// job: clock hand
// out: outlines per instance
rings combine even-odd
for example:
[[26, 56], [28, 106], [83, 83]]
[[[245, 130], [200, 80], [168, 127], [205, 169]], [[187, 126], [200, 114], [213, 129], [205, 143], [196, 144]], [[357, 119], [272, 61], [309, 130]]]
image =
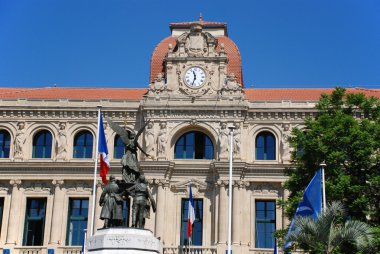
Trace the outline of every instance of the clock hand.
[[193, 86], [196, 79], [196, 75], [194, 71], [193, 70], [194, 78], [192, 84]]

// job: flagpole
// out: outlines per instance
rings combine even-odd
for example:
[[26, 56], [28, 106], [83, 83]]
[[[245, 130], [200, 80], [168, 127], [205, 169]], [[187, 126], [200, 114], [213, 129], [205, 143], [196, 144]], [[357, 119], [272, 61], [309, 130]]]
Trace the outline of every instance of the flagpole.
[[235, 128], [236, 127], [232, 126], [227, 128], [231, 129], [230, 130], [230, 147], [229, 166], [229, 194], [228, 213], [228, 241], [227, 254], [232, 254], [231, 249], [231, 243], [232, 223], [232, 174], [233, 148], [233, 133]]
[[325, 162], [322, 162], [320, 165], [321, 169], [322, 179], [322, 190], [323, 206], [323, 212], [326, 212], [326, 208], [327, 208], [326, 204], [326, 200], [325, 185], [325, 176], [324, 167], [326, 166]]
[[98, 154], [99, 150], [98, 146], [99, 140], [99, 134], [100, 124], [101, 110], [102, 106], [100, 105], [98, 105], [98, 120], [97, 125], [96, 144], [95, 163], [94, 170], [93, 183], [92, 208], [91, 222], [89, 235], [91, 236], [93, 235], [94, 225], [95, 214], [96, 196], [96, 187], [98, 159]]

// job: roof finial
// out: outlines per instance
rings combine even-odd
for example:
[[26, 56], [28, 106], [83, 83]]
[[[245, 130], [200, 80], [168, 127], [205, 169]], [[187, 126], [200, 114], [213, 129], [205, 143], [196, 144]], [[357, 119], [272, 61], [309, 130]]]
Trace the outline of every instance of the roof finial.
[[199, 24], [202, 24], [203, 23], [202, 18], [202, 13], [200, 13], [199, 20]]

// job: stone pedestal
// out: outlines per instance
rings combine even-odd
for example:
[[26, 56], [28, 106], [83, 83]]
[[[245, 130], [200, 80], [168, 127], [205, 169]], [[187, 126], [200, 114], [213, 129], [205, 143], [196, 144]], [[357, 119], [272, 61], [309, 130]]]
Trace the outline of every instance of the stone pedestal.
[[154, 254], [158, 253], [162, 253], [162, 247], [160, 242], [153, 234], [150, 230], [144, 229], [127, 228], [117, 227], [119, 228], [99, 229], [94, 236], [87, 238], [86, 245], [87, 253], [96, 254], [146, 254], [150, 253]]

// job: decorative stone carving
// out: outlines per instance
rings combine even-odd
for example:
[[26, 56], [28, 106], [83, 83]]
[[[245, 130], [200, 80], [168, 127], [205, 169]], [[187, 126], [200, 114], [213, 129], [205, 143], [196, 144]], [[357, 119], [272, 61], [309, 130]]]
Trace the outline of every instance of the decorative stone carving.
[[26, 192], [50, 192], [51, 188], [45, 183], [37, 182], [32, 182], [25, 185], [24, 190]]
[[240, 157], [241, 149], [241, 136], [240, 123], [235, 123], [234, 126], [235, 127], [233, 141], [233, 148], [234, 156], [236, 157]]
[[289, 141], [290, 136], [291, 138], [291, 131], [290, 124], [288, 123], [284, 123], [283, 126], [282, 136], [281, 143], [281, 149], [282, 161], [285, 162], [289, 162], [291, 158], [291, 151]]
[[[154, 156], [155, 154], [155, 140], [153, 127], [153, 123], [149, 122], [147, 125], [147, 129], [146, 127], [144, 138], [145, 138], [145, 147], [146, 145], [145, 152], [148, 154]], [[154, 159], [153, 157], [152, 159]]]
[[161, 123], [160, 124], [160, 129], [158, 133], [157, 142], [157, 146], [158, 158], [162, 158], [165, 159], [166, 151], [167, 133], [166, 124], [167, 123], [163, 122]]
[[157, 95], [161, 94], [165, 92], [165, 93], [167, 92], [167, 88], [165, 83], [165, 79], [162, 73], [158, 73], [156, 77], [154, 82], [152, 82], [149, 86], [148, 95]]
[[63, 183], [64, 185], [64, 180], [58, 179], [54, 179], [52, 182], [52, 184], [56, 187], [62, 187]]
[[226, 159], [227, 159], [228, 155], [229, 148], [228, 143], [229, 132], [227, 128], [227, 124], [225, 123], [221, 123], [221, 128], [219, 134], [219, 160]]
[[270, 184], [261, 184], [254, 187], [253, 193], [254, 192], [256, 194], [265, 195], [269, 194], [273, 194], [278, 195], [279, 192], [277, 188]]
[[197, 197], [200, 191], [204, 192], [205, 191], [208, 189], [208, 184], [204, 182], [198, 180], [194, 178], [186, 180], [171, 185], [171, 189], [174, 191], [182, 192], [185, 193], [186, 196], [189, 196], [189, 187], [190, 183], [192, 187], [192, 193], [194, 197]]
[[20, 122], [16, 125], [18, 125], [18, 129], [15, 136], [14, 147], [14, 158], [17, 159], [23, 159], [24, 157], [24, 145], [26, 140], [25, 129], [24, 131], [25, 124], [24, 122]]
[[14, 187], [20, 187], [20, 186], [22, 182], [20, 179], [13, 179], [11, 180], [10, 181], [10, 185], [12, 185]]
[[242, 85], [238, 83], [234, 73], [228, 74], [225, 82], [225, 84], [221, 90], [221, 94], [224, 95], [242, 96], [242, 95], [244, 92], [242, 88]]
[[92, 189], [90, 185], [84, 182], [73, 182], [68, 184], [66, 189], [68, 193], [69, 192], [79, 192], [84, 193], [82, 192], [91, 193], [92, 191]]
[[56, 159], [68, 160], [67, 159], [67, 139], [66, 124], [64, 123], [60, 123], [59, 125], [59, 129], [57, 141], [57, 152]]

